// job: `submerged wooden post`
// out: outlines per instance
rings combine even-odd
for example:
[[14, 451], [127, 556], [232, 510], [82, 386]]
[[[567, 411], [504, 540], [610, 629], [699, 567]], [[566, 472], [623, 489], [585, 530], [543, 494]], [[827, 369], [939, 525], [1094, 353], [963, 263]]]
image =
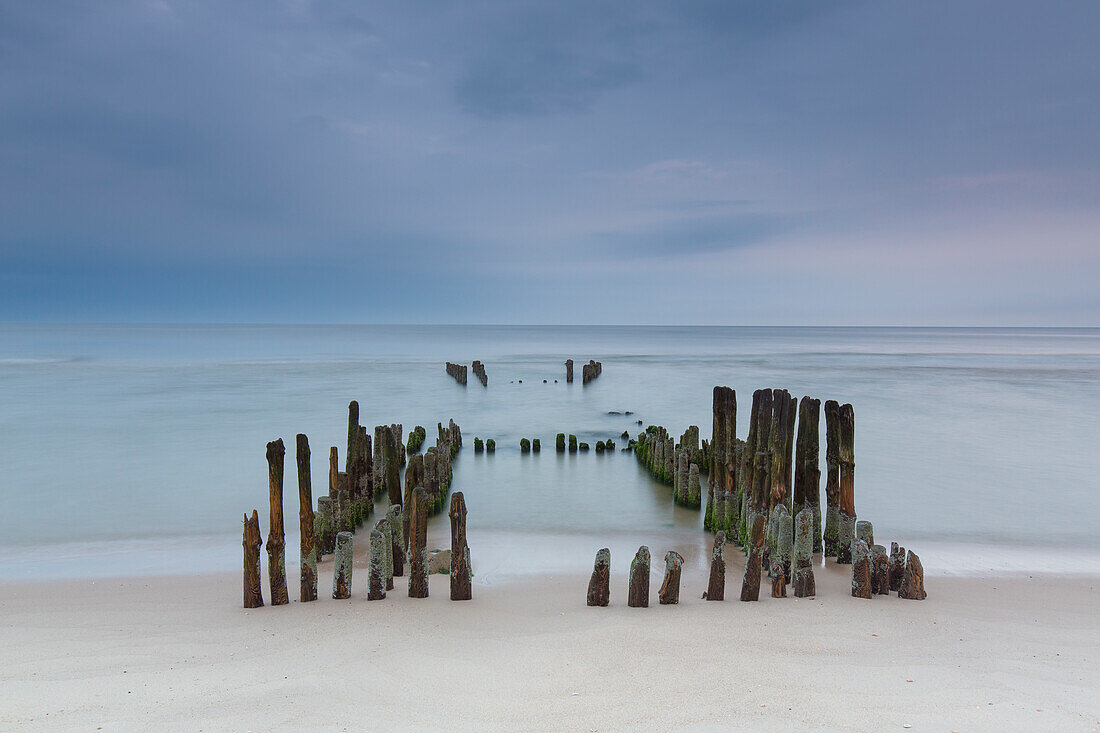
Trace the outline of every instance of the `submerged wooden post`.
[[838, 554], [840, 548], [839, 533], [839, 442], [839, 418], [840, 404], [833, 400], [827, 400], [824, 406], [826, 426], [826, 462], [827, 470], [825, 487], [827, 507], [825, 525], [823, 533], [823, 552], [825, 556], [834, 557]]
[[793, 589], [793, 596], [798, 597], [811, 597], [816, 595], [815, 579], [813, 569], [813, 559], [814, 549], [813, 544], [815, 537], [813, 507], [807, 506], [795, 517], [794, 566], [792, 575]]
[[678, 604], [681, 575], [684, 558], [677, 552], [670, 550], [665, 554], [666, 570], [664, 578], [658, 594], [660, 605], [667, 605]]
[[[384, 533], [380, 531], [377, 526], [370, 533], [369, 579], [367, 600], [371, 601], [385, 599], [387, 587], [386, 556], [386, 539]], [[384, 520], [379, 520], [379, 524]]]
[[908, 551], [903, 577], [898, 594], [899, 598], [915, 600], [924, 600], [927, 596], [924, 585], [923, 567], [916, 553]]
[[846, 404], [840, 407], [838, 419], [839, 453], [839, 473], [838, 550], [837, 563], [852, 562], [851, 553], [856, 521], [856, 513], [854, 497], [854, 415], [852, 405]]
[[260, 576], [260, 550], [262, 543], [257, 512], [254, 508], [251, 518], [245, 513], [243, 521], [243, 538], [242, 542], [244, 553], [243, 576], [243, 608], [261, 608], [264, 604]]
[[820, 496], [819, 442], [820, 400], [804, 396], [799, 403], [798, 429], [795, 452], [795, 470], [793, 500], [793, 513], [796, 518], [804, 508], [811, 508], [814, 521], [812, 529], [813, 537], [812, 548], [814, 552], [822, 551]]
[[648, 547], [643, 545], [638, 550], [631, 564], [630, 570], [628, 594], [628, 607], [648, 607], [649, 601], [650, 571], [650, 552]]
[[405, 548], [404, 539], [403, 514], [401, 505], [394, 504], [390, 506], [386, 516], [390, 526], [391, 534], [392, 575], [401, 578], [404, 574], [404, 558]]
[[610, 548], [602, 548], [597, 552], [587, 594], [587, 606], [593, 606], [604, 607], [608, 606], [610, 590], [609, 586], [610, 580]]
[[750, 539], [750, 547], [746, 560], [745, 571], [740, 599], [742, 601], [758, 601], [759, 597], [762, 556], [764, 541], [764, 533], [765, 517], [762, 513], [754, 516]]
[[715, 536], [712, 551], [712, 557], [708, 587], [703, 599], [710, 601], [724, 601], [724, 593], [726, 566], [724, 558], [724, 547], [726, 540], [726, 533], [720, 529]]
[[311, 489], [311, 479], [310, 452], [307, 436], [299, 433], [296, 437], [296, 457], [298, 476], [300, 507], [299, 513], [300, 525], [300, 561], [301, 565], [300, 580], [300, 602], [316, 601], [317, 597], [317, 563], [318, 549], [315, 544], [314, 516]]
[[269, 580], [272, 606], [289, 604], [285, 570], [285, 537], [283, 517], [283, 482], [285, 450], [282, 439], [267, 443], [267, 458], [269, 469], [270, 522], [267, 549], [269, 557]]
[[351, 532], [343, 531], [336, 534], [334, 557], [333, 599], [350, 599], [352, 586], [353, 536]]
[[466, 519], [467, 511], [462, 492], [454, 492], [451, 496], [449, 515], [451, 527], [450, 593], [451, 601], [468, 600], [472, 599], [470, 555], [466, 537]]
[[418, 487], [413, 490], [412, 495], [411, 507], [406, 507], [410, 517], [409, 540], [410, 544], [409, 555], [410, 566], [408, 595], [412, 598], [428, 598], [428, 582], [425, 552], [427, 523], [428, 519], [428, 496], [425, 489]]
[[573, 383], [573, 359], [567, 359], [565, 363], [566, 369], [566, 383]]

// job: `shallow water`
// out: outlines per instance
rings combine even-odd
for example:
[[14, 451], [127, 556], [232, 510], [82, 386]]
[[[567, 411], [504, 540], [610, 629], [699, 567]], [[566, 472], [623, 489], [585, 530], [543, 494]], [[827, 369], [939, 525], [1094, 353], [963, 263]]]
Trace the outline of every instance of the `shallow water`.
[[[628, 453], [555, 455], [554, 434], [571, 431], [587, 442], [640, 430], [635, 421], [664, 425], [677, 435], [690, 423], [709, 436], [711, 388], [725, 383], [739, 392], [738, 437], [744, 437], [753, 388], [773, 387], [854, 404], [856, 419], [856, 503], [859, 516], [874, 521], [877, 539], [932, 549], [946, 571], [959, 568], [1088, 570], [1100, 549], [1095, 527], [1100, 513], [1100, 455], [1094, 447], [1100, 415], [1100, 329], [987, 329], [365, 326], [80, 326], [0, 325], [0, 501], [0, 578], [237, 569], [242, 512], [266, 506], [265, 443], [281, 436], [288, 449], [285, 517], [291, 530], [298, 523], [292, 451], [296, 432], [311, 437], [315, 496], [327, 485], [327, 446], [346, 443], [346, 402], [359, 399], [362, 423], [424, 424], [432, 441], [435, 423], [453, 417], [462, 427], [466, 444], [455, 466], [454, 488], [466, 494], [474, 558], [487, 578], [516, 569], [566, 569], [604, 544], [648, 538], [657, 560], [667, 544], [704, 543], [700, 513], [673, 507], [668, 489], [654, 483]], [[442, 371], [445, 360], [468, 363], [478, 357], [486, 363], [490, 388], [458, 385]], [[604, 375], [585, 388], [579, 384], [580, 362], [601, 359]], [[473, 436], [497, 439], [496, 455], [474, 455]], [[522, 456], [518, 444], [522, 436], [542, 438], [542, 454]], [[562, 361], [576, 360], [578, 383], [566, 385]], [[445, 541], [446, 519], [439, 517], [432, 532]]]

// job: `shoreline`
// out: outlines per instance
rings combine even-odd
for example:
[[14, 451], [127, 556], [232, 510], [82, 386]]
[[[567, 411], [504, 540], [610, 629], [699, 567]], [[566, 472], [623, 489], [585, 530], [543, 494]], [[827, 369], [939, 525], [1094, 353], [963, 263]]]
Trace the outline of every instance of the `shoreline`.
[[1093, 693], [1100, 669], [1100, 628], [1094, 623], [1100, 579], [1059, 576], [1024, 578], [927, 578], [928, 600], [917, 602], [886, 595], [868, 600], [850, 598], [848, 567], [831, 565], [817, 572], [817, 599], [771, 599], [765, 582], [759, 603], [738, 602], [743, 564], [739, 551], [727, 551], [727, 601], [701, 601], [707, 575], [694, 565], [685, 568], [679, 606], [659, 606], [655, 595], [663, 565], [655, 554], [650, 609], [626, 608], [626, 557], [613, 557], [611, 607], [585, 607], [588, 572], [546, 575], [497, 585], [475, 581], [473, 601], [449, 602], [447, 576], [431, 575], [429, 599], [408, 599], [402, 577], [385, 601], [365, 602], [366, 572], [357, 558], [352, 600], [334, 601], [323, 569], [318, 602], [247, 610], [240, 608], [240, 573], [0, 584], [0, 678], [7, 698], [0, 724], [55, 729], [178, 727], [184, 719], [205, 729], [414, 727], [418, 729], [503, 727], [512, 730], [748, 727], [767, 730], [903, 728], [1083, 730], [1100, 726], [1100, 702]]

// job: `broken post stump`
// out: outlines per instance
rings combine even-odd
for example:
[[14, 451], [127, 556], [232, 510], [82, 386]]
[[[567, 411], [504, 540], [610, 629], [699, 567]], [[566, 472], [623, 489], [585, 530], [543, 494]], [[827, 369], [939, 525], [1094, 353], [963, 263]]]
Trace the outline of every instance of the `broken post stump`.
[[573, 359], [567, 359], [565, 363], [566, 369], [566, 383], [573, 383]]
[[450, 590], [450, 597], [452, 601], [468, 600], [472, 599], [470, 554], [466, 536], [466, 519], [467, 511], [462, 492], [454, 492], [451, 496], [449, 514], [451, 529]]
[[650, 569], [650, 552], [648, 547], [643, 545], [638, 550], [631, 564], [630, 569], [628, 595], [628, 607], [648, 607], [649, 601]]
[[[376, 526], [370, 533], [369, 582], [367, 600], [371, 601], [380, 600], [386, 597], [387, 584], [386, 557], [386, 536]], [[379, 520], [379, 524], [386, 520]]]
[[772, 572], [772, 589], [771, 594], [773, 598], [783, 598], [787, 597], [786, 590], [786, 577], [781, 563], [774, 561]]
[[409, 557], [410, 565], [408, 594], [410, 598], [428, 598], [428, 582], [425, 551], [428, 514], [428, 495], [425, 489], [419, 487], [413, 490], [411, 506], [407, 508], [410, 518], [409, 535]]
[[904, 548], [899, 546], [898, 542], [892, 542], [890, 551], [889, 586], [891, 591], [899, 591], [900, 589], [904, 573], [906, 554]]
[[267, 443], [267, 457], [269, 472], [270, 525], [267, 543], [267, 550], [269, 557], [269, 580], [272, 606], [289, 604], [285, 570], [285, 536], [283, 518], [283, 482], [285, 450], [282, 439]]
[[588, 588], [587, 599], [587, 605], [605, 607], [609, 605], [610, 563], [610, 548], [602, 548], [596, 554], [593, 571]]
[[918, 556], [910, 550], [907, 555], [904, 572], [898, 595], [902, 598], [914, 600], [924, 600], [927, 596], [924, 585], [923, 568]]
[[864, 540], [857, 540], [852, 552], [852, 583], [851, 596], [868, 599], [872, 598], [870, 552], [870, 548]]
[[296, 459], [298, 475], [300, 507], [299, 515], [300, 523], [300, 602], [316, 601], [317, 597], [317, 563], [318, 549], [315, 544], [315, 535], [313, 505], [311, 491], [310, 451], [307, 436], [299, 433], [296, 437]]
[[347, 599], [351, 597], [352, 579], [352, 568], [353, 536], [351, 532], [343, 531], [336, 535], [334, 556], [333, 599]]
[[670, 550], [665, 555], [666, 569], [664, 579], [658, 593], [659, 603], [663, 605], [669, 605], [678, 604], [681, 575], [684, 558], [677, 552]]
[[882, 545], [875, 544], [870, 546], [871, 558], [872, 595], [888, 595], [890, 591], [890, 566], [889, 557], [886, 548]]
[[260, 550], [262, 543], [257, 512], [254, 508], [251, 518], [245, 513], [243, 521], [243, 552], [244, 556], [243, 573], [243, 608], [255, 608], [264, 606], [260, 575]]
[[710, 601], [724, 601], [724, 593], [726, 566], [724, 558], [724, 547], [726, 540], [726, 533], [720, 529], [715, 536], [713, 546], [708, 587], [704, 595], [704, 599]]

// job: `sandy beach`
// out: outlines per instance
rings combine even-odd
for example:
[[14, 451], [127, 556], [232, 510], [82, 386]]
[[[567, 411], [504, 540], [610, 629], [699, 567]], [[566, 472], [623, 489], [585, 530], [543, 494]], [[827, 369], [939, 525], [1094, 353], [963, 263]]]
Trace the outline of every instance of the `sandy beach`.
[[503, 730], [751, 729], [758, 730], [1096, 730], [1100, 725], [1100, 629], [1094, 612], [1100, 600], [1098, 577], [929, 578], [926, 602], [878, 596], [869, 602], [848, 596], [849, 570], [831, 565], [817, 573], [818, 599], [771, 599], [765, 586], [759, 603], [737, 602], [743, 564], [739, 552], [728, 549], [727, 602], [701, 601], [706, 578], [698, 564], [686, 568], [679, 606], [657, 606], [655, 571], [650, 609], [625, 607], [625, 559], [613, 562], [612, 607], [586, 608], [587, 573], [533, 577], [526, 581], [474, 586], [474, 601], [449, 602], [447, 576], [432, 576], [430, 599], [406, 598], [404, 578], [384, 602], [365, 602], [365, 568], [358, 562], [353, 600], [334, 601], [327, 597], [331, 560], [322, 565], [321, 601], [243, 611], [239, 574], [8, 584], [0, 587], [0, 723], [4, 728], [106, 730], [420, 729]]

